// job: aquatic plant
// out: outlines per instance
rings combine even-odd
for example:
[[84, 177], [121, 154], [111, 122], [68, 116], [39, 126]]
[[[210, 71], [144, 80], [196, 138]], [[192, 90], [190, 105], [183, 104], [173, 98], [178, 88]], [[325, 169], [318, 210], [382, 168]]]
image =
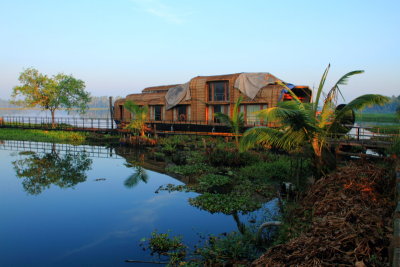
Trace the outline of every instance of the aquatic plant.
[[186, 256], [187, 252], [187, 245], [183, 244], [181, 236], [176, 236], [170, 237], [169, 233], [158, 233], [156, 230], [151, 233], [151, 238], [142, 238], [140, 246], [144, 249], [149, 249], [152, 255], [156, 254], [160, 257], [164, 256], [168, 258], [168, 266], [178, 266], [182, 262], [183, 262]]

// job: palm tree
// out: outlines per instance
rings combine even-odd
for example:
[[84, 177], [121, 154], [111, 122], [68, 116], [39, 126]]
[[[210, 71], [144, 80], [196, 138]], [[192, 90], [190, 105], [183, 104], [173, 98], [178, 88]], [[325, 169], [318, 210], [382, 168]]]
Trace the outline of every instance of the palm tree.
[[239, 136], [240, 132], [244, 125], [244, 116], [243, 112], [240, 112], [240, 105], [243, 99], [241, 95], [236, 102], [234, 106], [232, 116], [222, 113], [216, 113], [215, 115], [220, 122], [230, 127], [232, 132], [235, 136], [235, 142], [237, 147], [239, 148]]
[[276, 129], [265, 127], [255, 127], [245, 132], [241, 142], [241, 149], [244, 150], [259, 145], [272, 146], [289, 151], [303, 148], [305, 143], [310, 145], [314, 161], [313, 160], [317, 178], [323, 174], [323, 166], [329, 164], [325, 156], [329, 155], [328, 140], [337, 133], [343, 121], [349, 114], [353, 110], [358, 110], [370, 105], [381, 105], [388, 102], [389, 98], [381, 95], [373, 94], [361, 95], [340, 109], [336, 109], [337, 99], [341, 92], [338, 86], [347, 84], [348, 79], [354, 75], [364, 73], [360, 70], [350, 72], [341, 77], [329, 91], [323, 102], [321, 111], [319, 111], [319, 106], [326, 78], [329, 71], [330, 65], [328, 65], [321, 79], [316, 95], [315, 103], [302, 103], [297, 97], [284, 83], [280, 82], [291, 95], [293, 99], [292, 101], [280, 102], [277, 106], [260, 111], [259, 115], [265, 117], [271, 121], [276, 121], [280, 126]]
[[147, 128], [145, 123], [147, 119], [148, 111], [148, 106], [140, 106], [135, 103], [132, 101], [128, 100], [124, 105], [125, 108], [132, 113], [133, 117], [129, 125], [126, 126], [127, 129], [138, 131], [141, 137], [145, 136], [145, 132]]

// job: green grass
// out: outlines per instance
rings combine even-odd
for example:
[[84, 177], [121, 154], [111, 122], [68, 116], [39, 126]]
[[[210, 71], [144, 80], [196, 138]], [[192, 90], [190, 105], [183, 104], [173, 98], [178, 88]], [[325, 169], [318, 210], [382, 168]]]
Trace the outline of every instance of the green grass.
[[369, 129], [371, 132], [385, 134], [395, 134], [400, 135], [400, 125], [380, 125], [378, 126], [374, 126], [370, 129]]
[[32, 130], [26, 129], [14, 129], [2, 128], [0, 131], [0, 140], [14, 140], [25, 141], [48, 142], [69, 143], [78, 144], [82, 144], [86, 139], [88, 135], [87, 133], [77, 132], [55, 131]]
[[394, 113], [356, 113], [356, 121], [359, 122], [388, 122], [399, 123], [400, 121], [398, 116]]

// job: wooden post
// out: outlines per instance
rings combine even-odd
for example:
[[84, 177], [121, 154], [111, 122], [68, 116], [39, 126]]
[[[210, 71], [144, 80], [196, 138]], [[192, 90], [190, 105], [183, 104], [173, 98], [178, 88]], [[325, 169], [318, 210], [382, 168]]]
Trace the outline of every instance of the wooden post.
[[113, 107], [112, 103], [113, 101], [112, 102], [113, 99], [111, 95], [109, 98], [109, 107], [110, 115], [111, 129], [113, 129]]

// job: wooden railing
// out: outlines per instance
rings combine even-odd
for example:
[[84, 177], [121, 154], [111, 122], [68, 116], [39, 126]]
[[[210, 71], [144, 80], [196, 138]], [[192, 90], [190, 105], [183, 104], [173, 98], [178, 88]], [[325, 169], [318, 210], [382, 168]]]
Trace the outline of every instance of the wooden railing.
[[46, 129], [67, 130], [71, 130], [73, 129], [78, 130], [101, 129], [116, 129], [116, 125], [114, 121], [109, 119], [101, 118], [92, 118], [60, 117], [56, 117], [54, 123], [55, 121], [54, 129], [52, 126], [52, 119], [48, 117], [14, 116], [3, 116], [0, 125], [2, 127], [14, 128], [35, 129]]
[[[55, 118], [55, 124], [52, 128], [52, 120], [48, 117], [5, 116], [0, 119], [0, 127], [7, 128], [39, 129], [48, 130], [94, 131], [115, 132], [118, 127], [120, 132], [124, 123], [116, 124], [113, 119], [97, 118], [58, 117]], [[175, 134], [200, 134], [221, 135], [221, 133], [226, 133], [226, 135], [232, 135], [229, 127], [221, 123], [213, 121], [187, 120], [166, 120], [160, 121], [150, 120], [146, 122], [156, 133]], [[368, 140], [387, 142], [400, 137], [400, 133], [389, 134], [384, 132], [384, 126], [382, 129], [374, 127], [350, 126], [351, 130], [345, 134], [333, 134], [330, 138], [334, 143], [338, 140], [347, 141], [345, 140], [362, 142]], [[267, 126], [272, 127], [271, 123], [257, 121], [245, 124], [245, 128], [250, 128], [256, 126]]]

